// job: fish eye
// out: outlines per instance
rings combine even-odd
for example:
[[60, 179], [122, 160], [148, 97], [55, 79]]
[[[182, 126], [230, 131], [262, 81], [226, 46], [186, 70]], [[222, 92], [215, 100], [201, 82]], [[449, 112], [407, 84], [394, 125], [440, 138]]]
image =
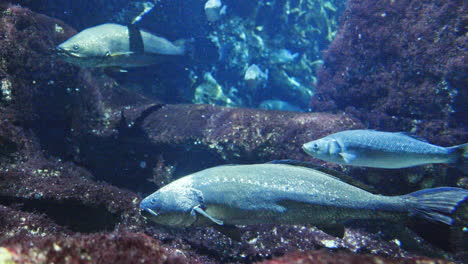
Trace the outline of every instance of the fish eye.
[[75, 44], [74, 46], [73, 44], [73, 50], [77, 51], [77, 49], [78, 51], [80, 47], [78, 46], [80, 45]]
[[314, 143], [312, 147], [314, 151], [315, 150], [319, 150], [319, 147], [317, 143]]

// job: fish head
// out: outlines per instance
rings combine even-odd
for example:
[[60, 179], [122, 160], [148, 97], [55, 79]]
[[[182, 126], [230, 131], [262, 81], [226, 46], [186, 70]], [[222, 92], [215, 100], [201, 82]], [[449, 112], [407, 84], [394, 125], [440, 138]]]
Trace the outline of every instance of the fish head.
[[193, 224], [197, 219], [194, 209], [202, 206], [202, 201], [203, 199], [200, 192], [192, 188], [172, 188], [173, 186], [168, 185], [155, 192], [141, 201], [140, 205], [141, 215], [158, 224], [175, 227], [187, 227]]
[[112, 40], [112, 28], [109, 27], [109, 23], [104, 25], [98, 26], [86, 29], [78, 33], [56, 47], [56, 53], [62, 60], [76, 64], [85, 67], [99, 67], [110, 55], [112, 50], [115, 49], [115, 44], [116, 40]]
[[302, 147], [305, 152], [310, 155], [316, 158], [329, 161], [335, 158], [339, 158], [339, 153], [341, 153], [341, 147], [337, 140], [329, 137], [327, 137], [316, 140], [305, 143]]

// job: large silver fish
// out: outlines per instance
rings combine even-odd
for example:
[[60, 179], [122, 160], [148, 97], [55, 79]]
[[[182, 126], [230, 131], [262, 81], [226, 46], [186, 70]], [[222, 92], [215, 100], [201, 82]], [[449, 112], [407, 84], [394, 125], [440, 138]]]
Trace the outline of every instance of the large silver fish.
[[161, 60], [161, 57], [173, 55], [183, 55], [185, 52], [184, 41], [177, 41], [173, 43], [164, 38], [160, 37], [139, 29], [132, 25], [126, 26], [108, 23], [86, 29], [80, 32], [61, 44], [56, 49], [58, 54], [63, 60], [85, 67], [119, 67], [123, 68], [144, 66], [154, 64]]
[[308, 154], [316, 158], [329, 162], [347, 165], [382, 168], [403, 168], [432, 163], [454, 163], [458, 162], [463, 163], [467, 157], [468, 143], [451, 147], [443, 147], [434, 145], [427, 142], [404, 133], [398, 133], [384, 132], [372, 130], [348, 130], [332, 134], [320, 139], [308, 142], [303, 145], [303, 150]]
[[163, 187], [141, 201], [140, 208], [144, 216], [159, 224], [176, 227], [182, 227], [206, 225], [228, 226], [233, 225], [272, 224], [314, 224], [319, 225], [342, 224], [353, 219], [381, 219], [398, 222], [412, 216], [417, 216], [451, 225], [453, 221], [451, 215], [459, 204], [468, 197], [468, 190], [446, 187], [423, 190], [400, 196], [383, 196], [370, 193], [317, 170], [303, 167], [280, 164], [256, 164], [254, 165], [235, 165], [214, 167], [181, 178]]

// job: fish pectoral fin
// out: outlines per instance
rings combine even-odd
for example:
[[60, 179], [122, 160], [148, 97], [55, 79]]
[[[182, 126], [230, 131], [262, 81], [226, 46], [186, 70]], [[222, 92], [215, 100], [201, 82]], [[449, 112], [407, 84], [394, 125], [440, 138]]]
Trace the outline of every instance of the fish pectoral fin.
[[328, 234], [335, 237], [342, 238], [344, 237], [345, 229], [343, 224], [322, 224], [320, 225], [316, 225], [316, 227]]
[[356, 157], [356, 155], [354, 154], [343, 152], [339, 153], [339, 154], [346, 163], [349, 163], [353, 161]]
[[207, 218], [213, 222], [214, 223], [218, 225], [224, 225], [224, 222], [220, 220], [214, 218], [204, 211], [200, 206], [197, 206], [192, 209], [192, 213], [194, 212], [199, 214]]

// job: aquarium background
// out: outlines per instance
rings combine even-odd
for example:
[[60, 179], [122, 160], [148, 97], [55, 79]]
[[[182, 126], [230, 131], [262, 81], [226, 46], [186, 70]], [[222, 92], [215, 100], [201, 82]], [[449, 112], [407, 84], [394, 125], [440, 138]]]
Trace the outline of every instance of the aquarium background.
[[[411, 132], [441, 147], [467, 143], [467, 69], [465, 61], [466, 45], [466, 4], [462, 1], [322, 0], [223, 1], [227, 12], [216, 21], [208, 22], [204, 8], [205, 0], [155, 0], [155, 7], [137, 25], [143, 29], [171, 40], [190, 39], [190, 50], [186, 56], [168, 60], [153, 66], [129, 69], [127, 73], [106, 72], [101, 69], [85, 69], [56, 59], [53, 49], [78, 31], [107, 22], [126, 24], [136, 16], [147, 1], [114, 0], [92, 1], [33, 0], [29, 1], [0, 1], [0, 257], [21, 263], [135, 263], [139, 261], [167, 263], [250, 263], [260, 261], [283, 263], [302, 260], [312, 263], [376, 263], [415, 263], [423, 258], [433, 264], [467, 260], [466, 204], [457, 211], [457, 224], [451, 228], [420, 222], [409, 223], [405, 229], [382, 223], [352, 223], [343, 239], [330, 236], [312, 226], [279, 226], [267, 225], [242, 227], [244, 243], [234, 242], [210, 227], [174, 230], [145, 223], [137, 210], [141, 198], [179, 177], [216, 165], [258, 163], [281, 159], [295, 159], [323, 163], [306, 155], [300, 148], [303, 143], [338, 131], [359, 128]], [[325, 164], [375, 188], [383, 195], [397, 195], [435, 186], [455, 186], [467, 188], [468, 182], [464, 170], [456, 166], [439, 164], [398, 170], [347, 167]]]

